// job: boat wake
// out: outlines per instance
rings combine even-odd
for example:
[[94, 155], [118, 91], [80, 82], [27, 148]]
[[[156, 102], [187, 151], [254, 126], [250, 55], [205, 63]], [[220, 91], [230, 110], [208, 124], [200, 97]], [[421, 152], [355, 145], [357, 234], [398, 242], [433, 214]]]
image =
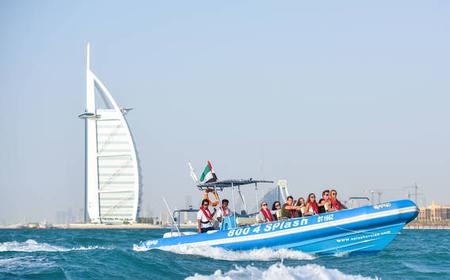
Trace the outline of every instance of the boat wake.
[[336, 253], [332, 255], [335, 257], [348, 257], [350, 256], [349, 252], [339, 252], [341, 253]]
[[[235, 261], [268, 261], [288, 259], [295, 260], [311, 260], [316, 259], [314, 255], [292, 250], [284, 249], [277, 250], [266, 248], [244, 251], [234, 251], [216, 247], [184, 245], [177, 245], [175, 246], [160, 247], [159, 249], [173, 253], [206, 257], [218, 260]], [[133, 250], [138, 251], [144, 251], [149, 250], [135, 245]]]
[[51, 245], [47, 243], [39, 243], [34, 240], [30, 239], [24, 242], [16, 242], [18, 241], [6, 242], [0, 243], [0, 252], [36, 252], [40, 251], [49, 252], [57, 252], [78, 251], [87, 250], [108, 249], [112, 249], [112, 248], [96, 246], [89, 246], [85, 247], [83, 246], [71, 248], [66, 248], [61, 246]]
[[47, 270], [57, 266], [56, 264], [47, 260], [48, 259], [41, 257], [37, 257], [25, 256], [23, 257], [14, 257], [10, 258], [0, 259], [0, 273], [16, 273], [22, 271], [28, 271], [33, 270], [34, 273]]
[[328, 280], [332, 279], [341, 280], [360, 280], [373, 279], [375, 278], [364, 277], [360, 275], [351, 275], [345, 274], [336, 269], [328, 269], [322, 266], [314, 264], [310, 264], [292, 267], [283, 265], [282, 263], [276, 263], [267, 268], [259, 268], [252, 265], [249, 265], [245, 267], [236, 266], [234, 269], [224, 273], [220, 270], [215, 271], [212, 275], [204, 275], [196, 274], [185, 279], [194, 280], [206, 280], [213, 279], [217, 280], [234, 279], [260, 279], [264, 280], [275, 279], [324, 279]]

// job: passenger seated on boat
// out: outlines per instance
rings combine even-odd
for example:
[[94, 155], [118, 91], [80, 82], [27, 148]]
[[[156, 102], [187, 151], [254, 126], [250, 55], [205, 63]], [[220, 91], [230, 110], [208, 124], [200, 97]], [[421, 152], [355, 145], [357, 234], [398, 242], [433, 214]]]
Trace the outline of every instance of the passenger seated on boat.
[[283, 206], [282, 208], [281, 215], [283, 219], [295, 218], [297, 216], [296, 213], [296, 212], [300, 210], [300, 207], [294, 205], [292, 196], [288, 196], [286, 202]]
[[296, 206], [300, 207], [300, 210], [297, 211], [297, 215], [298, 217], [302, 217], [304, 214], [306, 207], [305, 201], [303, 197], [300, 197], [297, 201]]
[[272, 206], [272, 211], [274, 220], [278, 220], [281, 219], [281, 205], [280, 201], [275, 201]]
[[322, 193], [322, 197], [319, 201], [318, 206], [318, 211], [320, 214], [322, 213], [331, 212], [335, 210], [331, 208], [331, 204], [329, 196], [330, 191], [328, 190], [324, 190]]
[[216, 211], [216, 209], [215, 208], [213, 213], [210, 212], [209, 207], [209, 200], [207, 199], [203, 199], [202, 204], [202, 205], [197, 213], [198, 228], [198, 232], [200, 233], [204, 233], [210, 230], [214, 230], [213, 223], [213, 217]]
[[221, 205], [218, 210], [216, 218], [217, 218], [219, 222], [222, 222], [223, 218], [231, 215], [231, 211], [228, 206], [229, 204], [229, 203], [228, 199], [223, 199]]
[[314, 193], [310, 193], [308, 196], [307, 202], [306, 205], [306, 210], [304, 214], [304, 216], [310, 216], [318, 214], [318, 205], [315, 198], [315, 194]]
[[337, 211], [339, 210], [346, 209], [348, 208], [337, 199], [337, 191], [333, 189], [330, 192], [330, 199], [331, 209], [333, 209], [333, 211]]
[[257, 222], [260, 223], [265, 223], [274, 221], [274, 219], [271, 211], [268, 207], [268, 206], [267, 202], [263, 201], [261, 204], [261, 207], [259, 212], [256, 217]]

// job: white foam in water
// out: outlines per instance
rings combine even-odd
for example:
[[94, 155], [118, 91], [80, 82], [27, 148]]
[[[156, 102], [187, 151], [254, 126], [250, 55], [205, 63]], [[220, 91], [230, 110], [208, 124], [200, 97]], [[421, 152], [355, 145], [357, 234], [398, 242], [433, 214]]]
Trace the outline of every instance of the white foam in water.
[[349, 256], [349, 252], [338, 252], [340, 253], [336, 253], [332, 256], [339, 257], [347, 257]]
[[[159, 249], [179, 254], [197, 255], [211, 258], [219, 260], [236, 261], [247, 261], [251, 260], [260, 261], [269, 261], [286, 259], [299, 260], [311, 260], [316, 258], [312, 255], [297, 251], [285, 249], [275, 250], [267, 248], [244, 251], [233, 251], [215, 247], [198, 246], [186, 245], [178, 245], [172, 246], [162, 247]], [[138, 252], [140, 249], [136, 249]]]
[[112, 249], [107, 247], [91, 246], [85, 247], [83, 246], [71, 248], [67, 248], [59, 246], [47, 244], [48, 243], [39, 243], [34, 240], [30, 239], [24, 242], [16, 242], [18, 241], [6, 242], [0, 243], [0, 252], [35, 252], [37, 251], [56, 252], [74, 251], [81, 250], [86, 250], [107, 249]]
[[31, 270], [29, 269], [38, 270], [45, 270], [55, 266], [54, 262], [48, 262], [45, 258], [39, 257], [23, 256], [25, 257], [15, 257], [3, 259], [0, 259], [0, 273], [10, 273], [19, 271], [24, 270]]
[[322, 266], [310, 264], [292, 267], [283, 265], [282, 263], [276, 263], [267, 268], [260, 268], [253, 266], [240, 267], [238, 266], [234, 269], [224, 273], [220, 270], [215, 271], [215, 273], [208, 276], [196, 274], [185, 279], [192, 280], [207, 280], [212, 279], [219, 280], [242, 279], [247, 279], [270, 280], [274, 279], [278, 280], [281, 279], [285, 280], [296, 279], [313, 279], [336, 280], [361, 280], [372, 279], [374, 278], [365, 277], [358, 275], [351, 275], [345, 274], [335, 269], [328, 269]]
[[143, 246], [134, 244], [133, 246], [133, 250], [136, 251], [147, 251], [152, 250]]

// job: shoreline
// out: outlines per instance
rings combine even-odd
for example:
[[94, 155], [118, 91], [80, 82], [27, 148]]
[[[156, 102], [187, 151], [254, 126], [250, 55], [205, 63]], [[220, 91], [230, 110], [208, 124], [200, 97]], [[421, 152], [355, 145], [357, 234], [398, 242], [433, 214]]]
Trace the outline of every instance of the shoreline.
[[406, 225], [404, 228], [404, 229], [409, 230], [450, 230], [450, 226], [440, 225]]
[[[5, 229], [168, 229], [172, 228], [172, 224], [165, 224], [159, 225], [142, 223], [128, 224], [86, 224], [82, 223], [64, 224], [46, 224], [30, 223], [28, 224], [19, 224], [3, 226], [0, 225], [0, 230]], [[450, 224], [445, 222], [443, 223], [426, 223], [414, 221], [404, 226], [404, 229], [409, 230], [450, 230]], [[194, 229], [197, 227], [192, 224], [181, 224], [180, 227], [182, 229]]]
[[[142, 224], [136, 223], [138, 224], [57, 224], [45, 226], [44, 225], [36, 226], [18, 225], [0, 226], [0, 230], [5, 229], [167, 229], [171, 227], [171, 225], [160, 225], [146, 224]], [[180, 225], [180, 228], [186, 229], [187, 228], [194, 228], [194, 226], [186, 224], [187, 225]]]
[[[148, 224], [136, 223], [138, 224], [67, 224], [41, 225], [32, 226], [28, 225], [16, 225], [0, 226], [0, 230], [15, 229], [88, 229], [152, 229], [171, 229], [171, 224], [164, 225], [160, 225]], [[450, 230], [450, 225], [434, 225], [420, 224], [412, 223], [405, 226], [404, 229], [407, 230]], [[184, 224], [180, 225], [180, 229], [195, 229], [195, 225]]]

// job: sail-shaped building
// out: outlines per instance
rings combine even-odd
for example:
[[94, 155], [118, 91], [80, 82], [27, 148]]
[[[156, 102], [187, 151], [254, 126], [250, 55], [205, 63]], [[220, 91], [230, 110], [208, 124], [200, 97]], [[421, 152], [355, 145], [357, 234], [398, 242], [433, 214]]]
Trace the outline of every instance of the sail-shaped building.
[[139, 162], [133, 138], [124, 115], [131, 109], [122, 108], [118, 105], [107, 88], [90, 69], [90, 51], [88, 43], [87, 47], [86, 90], [86, 111], [78, 117], [85, 119], [85, 223], [135, 223], [139, 211], [141, 182]]

